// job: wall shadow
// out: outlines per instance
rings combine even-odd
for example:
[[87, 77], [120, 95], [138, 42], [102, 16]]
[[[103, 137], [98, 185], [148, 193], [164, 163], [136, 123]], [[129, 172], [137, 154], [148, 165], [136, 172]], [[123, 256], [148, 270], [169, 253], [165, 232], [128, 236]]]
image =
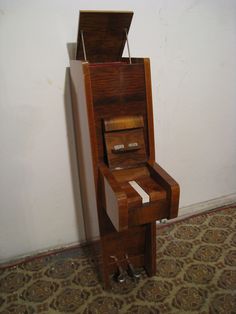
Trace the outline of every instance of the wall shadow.
[[[65, 74], [64, 97], [64, 105], [66, 122], [67, 130], [68, 146], [70, 161], [70, 167], [71, 175], [73, 190], [74, 203], [75, 205], [77, 222], [78, 230], [79, 241], [82, 242], [86, 241], [83, 210], [82, 202], [81, 197], [81, 191], [79, 174], [77, 162], [76, 152], [76, 148], [74, 130], [72, 111], [72, 103], [70, 83], [70, 71], [69, 66], [66, 70]], [[73, 59], [73, 53], [75, 44], [69, 43], [67, 45], [69, 57]]]
[[71, 60], [75, 59], [76, 51], [77, 44], [75, 43], [67, 43], [67, 49], [69, 60]]

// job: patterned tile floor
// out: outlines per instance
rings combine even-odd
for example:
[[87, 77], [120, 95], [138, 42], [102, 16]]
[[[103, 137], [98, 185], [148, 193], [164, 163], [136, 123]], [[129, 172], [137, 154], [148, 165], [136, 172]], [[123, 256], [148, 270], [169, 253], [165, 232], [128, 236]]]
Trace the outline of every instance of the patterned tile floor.
[[0, 314], [61, 313], [103, 314], [125, 313], [130, 314], [152, 314], [165, 313], [181, 314], [185, 313], [206, 314], [231, 314], [236, 313], [236, 205], [227, 208], [213, 211], [158, 228], [157, 243], [157, 273], [155, 277], [148, 278], [143, 271], [140, 281], [136, 282], [128, 278], [124, 284], [113, 283], [112, 291], [108, 292], [103, 290], [95, 271], [92, 257], [88, 248], [73, 250], [58, 254], [35, 259], [10, 268], [0, 270]]

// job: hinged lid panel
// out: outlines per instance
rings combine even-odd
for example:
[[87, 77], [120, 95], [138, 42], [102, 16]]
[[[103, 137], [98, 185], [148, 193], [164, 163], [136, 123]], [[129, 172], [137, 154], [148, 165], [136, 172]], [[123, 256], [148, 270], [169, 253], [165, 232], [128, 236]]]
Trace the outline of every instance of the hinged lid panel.
[[121, 59], [123, 51], [125, 44], [126, 38], [125, 29], [128, 33], [132, 18], [133, 12], [92, 11], [80, 11], [79, 26], [77, 42], [76, 60], [85, 60], [81, 35], [82, 30], [84, 40], [84, 44], [86, 53], [87, 60], [90, 62], [113, 62], [118, 61]]

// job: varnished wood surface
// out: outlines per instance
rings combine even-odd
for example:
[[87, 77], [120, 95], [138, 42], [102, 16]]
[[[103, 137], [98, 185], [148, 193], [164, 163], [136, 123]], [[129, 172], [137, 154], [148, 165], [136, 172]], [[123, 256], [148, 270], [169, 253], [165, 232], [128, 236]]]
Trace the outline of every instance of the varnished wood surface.
[[116, 256], [123, 268], [126, 269], [127, 267], [127, 263], [125, 260], [125, 254], [128, 254], [130, 260], [135, 267], [142, 267], [146, 258], [146, 235], [148, 227], [146, 225], [133, 227], [121, 232], [115, 232], [102, 237], [100, 242], [101, 250], [100, 268], [102, 272], [104, 281], [104, 288], [106, 289], [110, 288], [110, 280], [109, 275], [117, 270], [117, 266], [115, 265], [114, 261], [110, 256]]
[[80, 60], [84, 60], [84, 57], [82, 44], [80, 31], [83, 31], [84, 41], [86, 52], [88, 62], [101, 62], [116, 61], [121, 59], [126, 39], [125, 30], [129, 31], [129, 29], [133, 14], [133, 12], [128, 11], [124, 12], [102, 11], [80, 11], [79, 25], [77, 43], [77, 48], [76, 59]]
[[108, 259], [109, 264], [111, 264], [115, 261], [110, 258], [110, 256], [114, 255], [120, 260], [124, 259], [126, 252], [130, 256], [138, 255], [140, 254], [144, 254], [145, 250], [145, 239], [146, 225], [141, 226], [136, 226], [120, 232], [116, 232], [106, 236], [103, 239], [103, 246], [109, 258]]
[[96, 67], [90, 66], [91, 87], [93, 91], [93, 107], [95, 118], [97, 148], [99, 159], [100, 161], [104, 161], [104, 157], [105, 153], [104, 148], [103, 121], [109, 119], [119, 116], [129, 116], [132, 112], [143, 117], [144, 125], [144, 133], [145, 143], [147, 143], [146, 151], [147, 155], [149, 151], [148, 142], [147, 116], [146, 101], [144, 65], [140, 63], [137, 64], [121, 64], [114, 67], [105, 64], [104, 66]]
[[111, 171], [118, 182], [125, 182], [135, 180], [138, 178], [149, 176], [149, 172], [146, 166], [145, 165], [141, 165], [141, 166], [124, 169], [116, 170]]
[[[122, 63], [115, 66], [113, 66], [110, 64], [104, 64], [103, 66], [95, 67], [91, 65], [90, 67], [91, 79], [93, 94], [93, 100], [95, 106], [101, 105], [105, 105], [116, 104], [129, 107], [129, 104], [137, 101], [140, 105], [140, 102], [146, 101], [145, 78], [144, 71], [144, 64], [126, 64]], [[128, 115], [132, 112], [136, 115], [140, 114], [133, 111], [129, 111], [124, 113], [123, 115]], [[115, 117], [111, 113], [110, 117]], [[122, 115], [122, 109], [121, 111], [119, 115]], [[144, 107], [146, 107], [144, 102]]]
[[123, 116], [115, 117], [108, 119], [104, 120], [104, 128], [106, 132], [116, 131], [121, 130], [133, 129], [138, 128], [143, 128], [144, 126], [143, 117], [140, 115], [132, 115], [130, 116]]
[[145, 77], [145, 82], [146, 96], [147, 116], [148, 126], [147, 124], [148, 132], [149, 152], [149, 160], [151, 161], [155, 161], [155, 149], [154, 132], [153, 113], [152, 99], [151, 80], [150, 60], [147, 58], [144, 59]]
[[121, 184], [122, 189], [123, 189], [127, 196], [127, 203], [128, 209], [132, 209], [131, 208], [135, 209], [142, 206], [142, 199], [140, 195], [134, 190], [128, 182], [125, 182]]
[[[105, 133], [105, 138], [106, 148], [108, 163], [110, 168], [122, 167], [126, 167], [139, 164], [145, 162], [147, 159], [145, 142], [144, 140], [143, 127], [138, 129], [126, 130], [118, 132], [109, 132]], [[124, 149], [119, 152], [114, 150], [114, 145], [120, 145], [124, 145]], [[129, 150], [129, 143], [136, 143], [139, 145], [133, 150]]]
[[129, 209], [129, 213], [128, 217], [129, 221], [129, 226], [136, 226], [142, 224], [147, 224], [160, 219], [167, 218], [168, 212], [168, 202], [165, 198], [164, 200], [160, 200], [156, 202], [153, 202], [144, 204], [140, 207]]
[[[110, 256], [115, 254], [123, 266], [128, 267], [124, 257], [127, 252], [130, 259], [135, 266], [144, 266], [150, 276], [154, 275], [156, 270], [156, 237], [155, 220], [174, 217], [178, 214], [179, 186], [160, 166], [155, 163], [153, 110], [152, 102], [150, 64], [149, 59], [133, 58], [130, 65], [128, 58], [121, 58], [124, 41], [124, 24], [129, 26], [131, 15], [119, 15], [115, 24], [116, 16], [107, 14], [94, 15], [98, 18], [96, 27], [91, 14], [81, 19], [80, 23], [81, 28], [84, 32], [85, 45], [89, 63], [80, 63], [80, 76], [74, 75], [75, 96], [73, 96], [74, 109], [75, 120], [76, 127], [81, 130], [82, 124], [87, 124], [84, 129], [85, 135], [76, 131], [76, 145], [80, 149], [82, 139], [83, 146], [87, 137], [91, 156], [87, 156], [92, 161], [80, 172], [85, 175], [84, 190], [88, 191], [94, 179], [94, 188], [92, 198], [96, 197], [97, 212], [99, 221], [101, 264], [100, 270], [103, 278], [105, 287], [109, 288], [109, 275], [117, 268]], [[115, 170], [109, 155], [116, 143], [113, 137], [106, 134], [121, 132], [120, 140], [125, 144], [137, 141], [134, 137], [129, 138], [129, 134], [141, 129], [143, 135], [141, 149], [119, 152], [113, 157], [115, 161], [115, 167], [122, 167], [122, 170]], [[133, 179], [150, 195], [150, 203], [143, 204], [140, 195], [127, 183]], [[77, 58], [83, 58], [82, 46], [79, 42]], [[121, 153], [126, 155], [127, 163], [122, 160]], [[78, 66], [72, 62], [73, 74]], [[83, 152], [82, 157], [86, 159], [86, 149], [82, 148]], [[89, 204], [88, 195], [82, 199]], [[88, 218], [94, 215], [90, 212], [85, 214]], [[110, 146], [106, 144], [106, 136], [110, 142]], [[93, 172], [89, 180], [87, 174]], [[142, 159], [138, 154], [142, 153]], [[81, 93], [82, 97], [77, 95]], [[93, 34], [89, 34], [90, 30]]]
[[[145, 178], [135, 180], [138, 184], [150, 197], [150, 203], [146, 203], [145, 205], [142, 204], [142, 198], [128, 182], [125, 182], [121, 184], [122, 189], [123, 189], [127, 196], [127, 199], [128, 209], [133, 209], [140, 210], [137, 208], [144, 206], [145, 210], [146, 211], [151, 211], [150, 204], [152, 202], [156, 202], [160, 200], [167, 200], [167, 192], [159, 185], [149, 177], [145, 177]], [[157, 217], [155, 220], [159, 219]]]
[[151, 202], [158, 201], [162, 199], [166, 199], [167, 197], [167, 193], [165, 189], [156, 181], [152, 178], [149, 176], [145, 177], [136, 179], [136, 181], [141, 188], [150, 196], [150, 200]]
[[[121, 262], [125, 264], [123, 257], [124, 249], [119, 249], [119, 244], [117, 247], [117, 240], [114, 240], [117, 236], [121, 238], [122, 247], [125, 240], [126, 245], [125, 250], [129, 250], [130, 258], [138, 266], [144, 265], [149, 275], [155, 274], [155, 254], [154, 250], [155, 244], [153, 238], [155, 232], [152, 225], [155, 220], [176, 214], [176, 204], [178, 197], [178, 190], [173, 179], [155, 165], [149, 162], [148, 167], [144, 166], [112, 171], [105, 166], [101, 172], [106, 177], [113, 190], [119, 206], [113, 208], [113, 210], [119, 209], [119, 223], [115, 228], [121, 231], [116, 231], [109, 218], [106, 211], [106, 194], [104, 191], [104, 183], [95, 183], [97, 190], [97, 198], [100, 233], [102, 238], [101, 253], [103, 263], [101, 269], [105, 287], [109, 287], [109, 273], [115, 269], [115, 263], [110, 261], [110, 250], [115, 254], [120, 254]], [[104, 160], [105, 153], [102, 123], [104, 118], [109, 117], [116, 116], [118, 112], [117, 109], [113, 111], [108, 110], [112, 107], [116, 108], [117, 104], [113, 104], [109, 105], [105, 104], [107, 100], [101, 105], [100, 100], [95, 106], [94, 99], [94, 95], [91, 80], [91, 68], [86, 64], [84, 69], [85, 79], [87, 106], [89, 121], [96, 121], [89, 124], [89, 130], [91, 141], [95, 182], [99, 179], [97, 170], [98, 168], [98, 159]], [[126, 184], [128, 180], [138, 179], [142, 181], [142, 179], [148, 180], [147, 177], [155, 179], [159, 183], [166, 189], [166, 200], [155, 201], [151, 191], [151, 204], [140, 206], [140, 197], [136, 195], [135, 206], [131, 206], [128, 211], [128, 204], [132, 198], [129, 193], [125, 193], [122, 184]], [[146, 131], [145, 142], [148, 143], [146, 150], [149, 152], [151, 143], [147, 126], [148, 126], [145, 102], [137, 103], [130, 97], [130, 105], [142, 110], [139, 114], [141, 114], [144, 120], [144, 127]], [[138, 231], [136, 237], [140, 236], [145, 243], [139, 241], [134, 244], [133, 227], [145, 226], [145, 233]], [[119, 108], [125, 108], [124, 112], [131, 114], [122, 103]], [[129, 230], [125, 237], [122, 231], [127, 228]], [[147, 184], [148, 189], [152, 188], [152, 184]], [[102, 143], [102, 147], [99, 147], [100, 143]]]
[[169, 209], [168, 218], [174, 218], [178, 216], [179, 198], [180, 190], [179, 185], [161, 166], [154, 162], [150, 162], [146, 165], [148, 165], [150, 172], [154, 179], [156, 179], [166, 190], [169, 203]]
[[[141, 171], [138, 171], [139, 175], [135, 180], [140, 186], [150, 197], [150, 202], [148, 203], [142, 204], [142, 198], [132, 187], [128, 182], [130, 182], [125, 175], [126, 170], [128, 174], [128, 179], [133, 173], [134, 169], [125, 169], [113, 171], [109, 169], [106, 165], [101, 166], [102, 176], [109, 178], [108, 182], [110, 183], [114, 192], [117, 192], [117, 203], [121, 199], [125, 199], [125, 207], [122, 207], [122, 202], [120, 210], [114, 206], [113, 211], [119, 210], [119, 221], [125, 221], [126, 225], [115, 226], [118, 232], [130, 226], [135, 226], [150, 223], [157, 220], [170, 217], [176, 213], [176, 207], [178, 210], [179, 191], [179, 187], [175, 180], [174, 180], [158, 165], [154, 163], [153, 165], [149, 162], [147, 165], [145, 171], [143, 166], [141, 166]], [[121, 172], [122, 176], [119, 176], [119, 172]], [[113, 213], [110, 216], [110, 218], [115, 214]], [[119, 178], [120, 182], [115, 179]]]
[[156, 261], [156, 224], [157, 223], [153, 222], [149, 224], [148, 224], [146, 229], [145, 240], [145, 253], [146, 251], [145, 257], [144, 266], [149, 276], [154, 276], [156, 273], [156, 266], [157, 268]]

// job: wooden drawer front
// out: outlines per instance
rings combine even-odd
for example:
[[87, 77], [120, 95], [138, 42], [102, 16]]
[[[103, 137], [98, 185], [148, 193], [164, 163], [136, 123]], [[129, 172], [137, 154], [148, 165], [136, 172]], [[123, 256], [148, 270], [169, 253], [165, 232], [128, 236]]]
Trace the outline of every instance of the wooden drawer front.
[[169, 216], [169, 212], [168, 201], [166, 200], [159, 200], [161, 201], [151, 203], [147, 205], [146, 204], [138, 208], [129, 210], [129, 226], [134, 226], [141, 225], [153, 222], [161, 219], [166, 218]]

